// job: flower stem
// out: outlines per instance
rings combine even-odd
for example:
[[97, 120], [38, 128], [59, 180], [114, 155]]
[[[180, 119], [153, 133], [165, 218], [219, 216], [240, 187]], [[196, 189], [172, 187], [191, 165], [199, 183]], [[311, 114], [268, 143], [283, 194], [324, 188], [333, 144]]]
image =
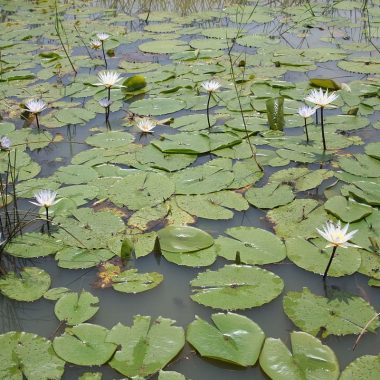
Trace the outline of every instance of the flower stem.
[[209, 132], [211, 129], [211, 127], [209, 113], [209, 108], [211, 96], [211, 90], [209, 93], [207, 105], [207, 117]]
[[108, 101], [110, 101], [111, 95], [111, 87], [109, 87], [107, 88], [108, 92]]
[[324, 129], [323, 112], [323, 107], [320, 108], [321, 112], [321, 126], [322, 134], [323, 146], [324, 152], [327, 148], [326, 147], [326, 143]]
[[35, 115], [36, 119], [36, 120], [38, 131], [40, 130], [40, 126], [37, 112]]
[[332, 262], [335, 255], [336, 249], [337, 251], [337, 246], [334, 246], [333, 249], [332, 253], [330, 257], [330, 259], [326, 268], [323, 276], [323, 280], [325, 280], [326, 277]]
[[305, 117], [304, 120], [304, 126], [306, 135], [307, 143], [309, 143], [309, 138], [307, 126], [307, 121]]
[[104, 46], [104, 41], [101, 41], [102, 47], [103, 56], [105, 64], [105, 68], [108, 69], [108, 66], [105, 53]]
[[46, 214], [47, 228], [48, 234], [50, 237], [50, 225], [49, 218], [48, 207], [45, 207]]

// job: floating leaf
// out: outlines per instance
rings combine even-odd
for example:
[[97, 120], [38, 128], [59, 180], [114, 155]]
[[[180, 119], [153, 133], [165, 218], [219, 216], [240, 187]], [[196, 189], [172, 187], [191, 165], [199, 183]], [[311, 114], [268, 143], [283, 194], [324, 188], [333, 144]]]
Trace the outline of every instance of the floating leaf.
[[93, 296], [90, 292], [84, 291], [77, 293], [72, 292], [66, 293], [59, 298], [55, 305], [54, 311], [57, 317], [61, 321], [65, 321], [69, 325], [73, 325], [81, 323], [86, 321], [96, 314], [99, 308], [97, 305], [99, 301], [98, 297]]
[[0, 292], [4, 295], [12, 299], [19, 301], [31, 302], [41, 298], [48, 289], [50, 287], [51, 281], [50, 275], [42, 269], [35, 267], [23, 267], [18, 274], [10, 272], [0, 278]]
[[373, 210], [372, 207], [365, 204], [355, 202], [342, 196], [335, 196], [329, 199], [328, 199], [324, 206], [327, 211], [337, 217], [344, 222], [355, 222], [371, 214]]
[[380, 355], [375, 356], [371, 355], [365, 355], [356, 359], [347, 366], [341, 373], [340, 380], [366, 379], [371, 380], [376, 380], [380, 371]]
[[92, 146], [109, 149], [110, 148], [116, 148], [123, 147], [131, 143], [135, 139], [130, 133], [119, 131], [112, 131], [100, 133], [90, 136], [86, 139], [86, 143]]
[[188, 325], [186, 339], [202, 356], [231, 363], [245, 367], [254, 365], [258, 359], [265, 336], [261, 328], [254, 322], [247, 317], [232, 313], [222, 314], [224, 313], [211, 314], [215, 327], [198, 317]]
[[365, 177], [380, 177], [380, 161], [370, 157], [364, 154], [356, 154], [351, 158], [343, 157], [339, 158], [338, 162], [341, 168], [349, 173]]
[[267, 208], [271, 209], [280, 206], [285, 205], [289, 203], [293, 200], [295, 196], [290, 186], [277, 183], [271, 183], [259, 188], [251, 188], [246, 192], [245, 197], [249, 203], [256, 207], [261, 208]]
[[47, 291], [43, 296], [45, 299], [56, 301], [54, 300], [57, 300], [69, 291], [70, 291], [68, 288], [64, 287], [59, 287], [55, 288], [52, 288]]
[[113, 284], [112, 285], [114, 289], [120, 292], [128, 293], [132, 293], [134, 294], [146, 291], [156, 287], [162, 282], [164, 278], [162, 274], [156, 272], [144, 273], [138, 273], [136, 269], [132, 269], [121, 272], [120, 274], [115, 275], [112, 279]]
[[[306, 270], [322, 275], [324, 272], [330, 259], [331, 253], [331, 249], [325, 249], [326, 241], [318, 240], [308, 241], [299, 237], [286, 240], [287, 257], [298, 266]], [[339, 247], [329, 270], [329, 276], [334, 277], [338, 277], [351, 274], [357, 271], [361, 264], [361, 257], [360, 253], [357, 249], [349, 247], [345, 249]]]
[[142, 376], [147, 376], [156, 372], [164, 367], [177, 355], [184, 345], [185, 341], [184, 332], [182, 328], [173, 326], [173, 320], [160, 317], [153, 321], [150, 316], [135, 316], [133, 325], [130, 328], [119, 323], [112, 328], [108, 336], [107, 341], [117, 344], [120, 348], [116, 352], [109, 364], [110, 366], [125, 376], [131, 377], [139, 375]]
[[313, 379], [324, 380], [336, 380], [339, 376], [339, 363], [334, 353], [328, 346], [324, 345], [316, 338], [304, 332], [291, 332], [291, 343], [293, 355], [288, 349], [284, 343], [279, 339], [269, 338], [266, 339], [260, 356], [260, 365], [264, 372], [273, 380], [286, 380], [290, 379], [295, 380]]
[[229, 260], [235, 260], [237, 253], [239, 253], [241, 262], [245, 264], [256, 265], [260, 265], [282, 261], [286, 256], [286, 252], [285, 247], [281, 240], [273, 234], [268, 231], [253, 227], [234, 227], [226, 230], [226, 234], [233, 237], [234, 239], [221, 236], [215, 241], [215, 245], [217, 254]]
[[[140, 115], [148, 115], [155, 116], [164, 115], [176, 112], [181, 110], [186, 107], [186, 103], [180, 99], [162, 98], [158, 98], [138, 100], [132, 103], [129, 108], [130, 112], [136, 113]], [[163, 46], [162, 42], [159, 43]], [[165, 47], [167, 42], [165, 41]]]
[[[283, 307], [285, 312], [295, 325], [304, 331], [315, 336], [322, 330], [322, 337], [326, 337], [331, 334], [336, 335], [359, 334], [367, 323], [376, 313], [373, 307], [366, 301], [363, 298], [339, 291], [335, 291], [331, 298], [327, 298], [313, 294], [309, 289], [304, 287], [302, 292], [288, 292], [283, 301]], [[367, 331], [374, 332], [380, 325], [379, 321], [375, 320], [368, 326]]]
[[57, 357], [51, 345], [51, 342], [45, 338], [31, 333], [21, 332], [16, 332], [12, 331], [0, 336], [0, 344], [2, 348], [0, 352], [0, 379], [18, 380], [25, 378], [29, 380], [45, 380], [60, 379], [64, 371], [64, 361]]
[[178, 253], [194, 252], [205, 248], [209, 247], [215, 243], [211, 235], [197, 228], [188, 226], [168, 226], [161, 230], [157, 233], [159, 240], [161, 249], [166, 251]]
[[70, 363], [87, 366], [100, 365], [104, 364], [111, 358], [115, 351], [117, 346], [111, 342], [106, 341], [109, 330], [101, 326], [93, 324], [83, 323], [66, 329], [63, 335], [56, 337], [53, 342], [54, 349], [58, 356]]
[[310, 80], [309, 78], [309, 83], [313, 86], [329, 90], [335, 91], [340, 90], [340, 86], [333, 80], [331, 79], [311, 78]]
[[173, 371], [164, 371], [160, 370], [158, 378], [158, 380], [186, 380], [185, 376], [177, 372]]
[[238, 265], [227, 265], [217, 271], [207, 271], [199, 274], [195, 279], [191, 281], [191, 286], [194, 287], [191, 299], [203, 305], [227, 310], [245, 309], [260, 306], [271, 301], [281, 293], [284, 285], [282, 279], [273, 273], [257, 267]]
[[165, 258], [167, 260], [175, 264], [183, 266], [192, 267], [199, 267], [208, 266], [212, 265], [215, 261], [217, 256], [214, 244], [213, 246], [203, 249], [192, 252], [171, 252], [162, 250], [162, 254]]
[[210, 141], [208, 137], [202, 134], [188, 133], [183, 132], [175, 135], [167, 135], [165, 134], [161, 135], [160, 140], [154, 141], [151, 143], [155, 146], [160, 150], [165, 153], [170, 153], [193, 154], [204, 153], [210, 151]]

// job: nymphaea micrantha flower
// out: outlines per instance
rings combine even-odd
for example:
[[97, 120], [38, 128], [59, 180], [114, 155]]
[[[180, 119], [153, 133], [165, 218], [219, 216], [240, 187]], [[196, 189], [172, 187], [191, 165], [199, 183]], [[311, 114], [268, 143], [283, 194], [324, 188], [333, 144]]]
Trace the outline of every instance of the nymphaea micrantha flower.
[[34, 114], [37, 114], [43, 111], [47, 107], [47, 103], [41, 99], [35, 100], [37, 99], [33, 99], [26, 102], [25, 105], [28, 111]]
[[107, 40], [110, 36], [109, 34], [102, 32], [101, 33], [97, 33], [96, 35], [99, 41], [103, 41]]
[[156, 126], [156, 122], [153, 120], [147, 117], [142, 117], [144, 118], [140, 118], [136, 123], [136, 127], [142, 131], [144, 133], [152, 133], [153, 128]]
[[334, 102], [339, 96], [336, 92], [329, 93], [327, 89], [325, 93], [321, 87], [319, 90], [315, 89], [311, 90], [311, 92], [306, 96], [305, 100], [315, 104], [317, 107], [326, 108], [324, 107], [329, 107], [333, 108], [335, 106], [330, 106], [330, 103]]
[[30, 201], [30, 204], [31, 203], [38, 206], [48, 208], [54, 205], [60, 201], [61, 200], [55, 200], [57, 195], [58, 194], [54, 191], [46, 189], [47, 190], [41, 190], [38, 192], [34, 194], [36, 201], [37, 202]]
[[208, 92], [216, 92], [221, 86], [221, 85], [218, 81], [214, 80], [209, 80], [211, 81], [206, 81], [202, 83], [201, 84], [202, 88]]
[[323, 229], [321, 230], [317, 228], [317, 232], [325, 239], [330, 243], [324, 248], [331, 247], [342, 247], [340, 248], [354, 247], [361, 248], [354, 244], [348, 242], [355, 234], [359, 230], [355, 230], [348, 233], [349, 224], [346, 224], [342, 229], [340, 221], [336, 224], [329, 220], [323, 227]]
[[122, 86], [117, 83], [123, 79], [116, 71], [105, 70], [100, 72], [99, 71], [98, 76], [99, 82], [94, 84], [96, 86], [105, 86], [106, 88], [119, 87], [124, 87]]
[[300, 116], [306, 119], [306, 118], [310, 117], [315, 114], [316, 110], [316, 108], [307, 106], [303, 106], [299, 108], [298, 113]]
[[93, 39], [95, 40], [91, 40], [90, 44], [91, 48], [95, 50], [99, 50], [102, 46], [102, 42], [99, 40]]
[[8, 137], [4, 136], [3, 135], [0, 139], [0, 150], [9, 150], [11, 146], [11, 141]]

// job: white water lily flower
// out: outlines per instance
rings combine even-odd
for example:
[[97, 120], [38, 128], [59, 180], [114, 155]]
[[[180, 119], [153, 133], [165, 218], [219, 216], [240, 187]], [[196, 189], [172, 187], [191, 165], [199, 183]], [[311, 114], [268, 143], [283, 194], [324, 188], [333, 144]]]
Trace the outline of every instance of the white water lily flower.
[[105, 33], [101, 32], [103, 33], [98, 33], [96, 34], [97, 38], [101, 41], [103, 41], [107, 40], [110, 36], [109, 34]]
[[112, 101], [107, 99], [108, 98], [104, 98], [100, 100], [99, 99], [99, 104], [100, 106], [105, 108], [109, 107], [112, 103]]
[[152, 133], [153, 128], [157, 125], [156, 124], [155, 121], [147, 117], [146, 117], [139, 119], [136, 123], [136, 127], [140, 129], [143, 133]]
[[100, 82], [94, 84], [94, 85], [99, 86], [105, 86], [106, 88], [110, 88], [115, 86], [120, 87], [124, 87], [121, 85], [116, 84], [121, 80], [124, 78], [121, 78], [119, 73], [118, 73], [114, 71], [106, 70], [98, 73], [98, 77]]
[[57, 194], [55, 191], [49, 190], [40, 190], [40, 191], [34, 194], [35, 198], [37, 202], [30, 201], [30, 203], [31, 203], [38, 206], [48, 208], [54, 205], [60, 201], [61, 200], [55, 200]]
[[340, 248], [354, 247], [361, 248], [358, 246], [347, 242], [355, 235], [355, 234], [359, 230], [355, 230], [347, 233], [350, 224], [346, 224], [342, 229], [340, 221], [336, 224], [330, 221], [328, 221], [324, 227], [323, 225], [323, 230], [316, 229], [319, 234], [330, 243], [324, 248], [333, 247], [342, 247]]
[[316, 108], [315, 107], [303, 106], [299, 108], [298, 113], [300, 116], [306, 119], [306, 118], [310, 117], [315, 114], [316, 110]]
[[90, 44], [91, 48], [97, 50], [101, 48], [102, 46], [102, 42], [99, 40], [91, 40]]
[[31, 100], [25, 103], [25, 105], [28, 111], [32, 113], [37, 114], [41, 112], [47, 107], [47, 103], [41, 99], [36, 100], [34, 99]]
[[4, 136], [0, 138], [0, 150], [9, 150], [11, 146], [11, 141], [8, 137]]
[[208, 92], [216, 92], [221, 86], [221, 85], [218, 81], [214, 80], [209, 80], [211, 81], [206, 81], [202, 83], [201, 84], [202, 88]]
[[[327, 89], [325, 93], [321, 87], [319, 90], [315, 89], [311, 91], [307, 97], [306, 96], [305, 100], [315, 104], [317, 106], [323, 108], [327, 107], [339, 97], [339, 95], [334, 92], [333, 92], [329, 94]], [[334, 106], [329, 106], [332, 107]]]

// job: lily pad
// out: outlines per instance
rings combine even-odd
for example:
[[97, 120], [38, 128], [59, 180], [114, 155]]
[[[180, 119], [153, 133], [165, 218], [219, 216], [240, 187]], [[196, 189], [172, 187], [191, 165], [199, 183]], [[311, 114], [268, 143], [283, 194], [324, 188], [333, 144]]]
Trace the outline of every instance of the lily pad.
[[313, 379], [324, 380], [336, 380], [339, 376], [339, 363], [334, 353], [328, 346], [324, 345], [316, 338], [304, 332], [291, 332], [291, 344], [293, 353], [290, 352], [286, 346], [280, 339], [266, 338], [260, 357], [260, 365], [264, 372], [273, 380], [286, 380], [290, 379], [295, 380]]
[[43, 380], [60, 379], [64, 371], [64, 361], [57, 357], [53, 349], [50, 341], [43, 337], [31, 333], [21, 332], [16, 332], [12, 331], [0, 336], [0, 344], [2, 348], [0, 354], [0, 378], [10, 380], [19, 380], [26, 378], [29, 380]]
[[145, 273], [138, 273], [136, 269], [131, 269], [122, 272], [116, 276], [112, 277], [112, 285], [114, 289], [120, 292], [136, 294], [142, 292], [152, 289], [159, 285], [163, 280], [163, 275], [159, 273], [155, 272]]
[[208, 266], [212, 265], [215, 261], [217, 257], [216, 251], [215, 249], [215, 245], [207, 248], [192, 252], [183, 252], [179, 253], [175, 252], [171, 252], [162, 250], [162, 254], [164, 258], [168, 261], [178, 265], [190, 267], [199, 267]]
[[198, 317], [188, 325], [186, 339], [202, 356], [231, 363], [245, 367], [254, 365], [258, 359], [265, 337], [264, 333], [258, 325], [247, 317], [232, 313], [222, 314], [224, 313], [211, 314], [215, 327]]
[[55, 305], [54, 311], [57, 317], [61, 321], [65, 321], [69, 325], [73, 325], [81, 323], [86, 321], [96, 314], [99, 308], [97, 305], [99, 301], [98, 297], [93, 296], [92, 294], [86, 291], [81, 291], [83, 292], [77, 293], [71, 292], [63, 294], [58, 300]]
[[159, 373], [158, 380], [186, 380], [185, 376], [177, 372], [173, 371], [162, 371], [162, 369]]
[[[286, 240], [287, 257], [298, 266], [306, 270], [322, 275], [327, 267], [331, 254], [331, 249], [325, 249], [326, 242], [320, 239], [309, 241], [299, 237]], [[337, 251], [328, 273], [332, 277], [338, 277], [351, 274], [357, 271], [361, 264], [361, 257], [360, 253], [357, 249], [349, 247], [350, 248], [339, 248]]]
[[152, 144], [160, 150], [165, 153], [169, 153], [194, 154], [204, 153], [210, 151], [210, 142], [209, 138], [205, 135], [192, 133], [187, 133], [183, 132], [175, 135], [169, 135], [165, 134], [161, 135], [160, 140], [153, 141]]
[[235, 260], [237, 253], [239, 253], [240, 261], [245, 264], [256, 265], [260, 265], [278, 262], [282, 260], [286, 257], [286, 252], [285, 247], [281, 240], [273, 234], [268, 231], [253, 227], [233, 227], [225, 231], [225, 233], [233, 238], [233, 239], [221, 236], [216, 239], [215, 244], [217, 254], [229, 260]]
[[[158, 98], [138, 100], [134, 102], [130, 105], [129, 110], [140, 115], [146, 115], [157, 116], [164, 115], [176, 112], [181, 110], [186, 107], [186, 103], [180, 99], [164, 98]], [[167, 41], [165, 41], [165, 44], [159, 43], [162, 45], [166, 45]]]
[[358, 221], [371, 214], [373, 210], [373, 208], [365, 204], [359, 203], [341, 196], [335, 196], [329, 199], [328, 199], [324, 206], [327, 211], [337, 217], [344, 222], [354, 222]]
[[89, 366], [97, 365], [101, 365], [107, 362], [113, 355], [117, 347], [114, 343], [107, 341], [107, 336], [110, 331], [101, 326], [87, 323], [83, 323], [66, 329], [63, 335], [56, 337], [53, 342], [54, 349], [58, 356], [70, 363]]
[[0, 278], [0, 292], [7, 297], [20, 301], [32, 302], [42, 297], [45, 292], [49, 289], [51, 282], [50, 275], [42, 269], [35, 267], [23, 267], [19, 274], [12, 272], [10, 272]]
[[[303, 288], [303, 292], [288, 292], [283, 299], [283, 307], [285, 312], [295, 325], [305, 332], [315, 336], [321, 331], [322, 337], [326, 337], [331, 334], [336, 335], [359, 334], [367, 323], [376, 313], [373, 307], [366, 301], [362, 298], [351, 294], [339, 291], [335, 291], [332, 298], [327, 298], [313, 294], [309, 289]], [[379, 321], [374, 320], [366, 329], [373, 333], [380, 325]]]
[[240, 265], [227, 265], [216, 271], [207, 271], [199, 274], [191, 283], [194, 293], [190, 298], [200, 304], [214, 308], [219, 308], [225, 310], [245, 309], [260, 306], [271, 301], [278, 296], [282, 292], [284, 284], [280, 277], [269, 271], [257, 267]]
[[345, 171], [349, 173], [369, 178], [374, 177], [380, 177], [380, 160], [377, 160], [364, 154], [355, 154], [352, 158], [342, 157], [338, 160], [340, 167]]
[[131, 143], [135, 139], [130, 133], [119, 131], [112, 131], [100, 133], [90, 136], [86, 139], [86, 143], [92, 146], [102, 148], [106, 148], [108, 149], [113, 148], [117, 148], [125, 146]]
[[139, 376], [147, 376], [158, 371], [167, 365], [179, 352], [185, 344], [184, 330], [181, 327], [173, 326], [174, 321], [170, 319], [160, 317], [153, 321], [150, 316], [135, 316], [133, 325], [130, 328], [119, 323], [112, 328], [108, 336], [107, 341], [116, 344], [120, 347], [116, 352], [109, 364], [110, 366], [127, 377]]
[[295, 196], [290, 186], [277, 183], [271, 183], [259, 188], [251, 188], [246, 192], [245, 197], [249, 203], [258, 208], [270, 209], [290, 203], [294, 198]]
[[197, 228], [188, 226], [169, 226], [157, 232], [160, 244], [160, 248], [165, 251], [180, 253], [193, 252], [212, 246], [214, 243], [212, 236], [205, 232]]
[[375, 356], [371, 355], [365, 355], [356, 359], [352, 362], [342, 371], [341, 375], [340, 380], [351, 380], [356, 379], [377, 380], [378, 376], [380, 372], [380, 355]]

